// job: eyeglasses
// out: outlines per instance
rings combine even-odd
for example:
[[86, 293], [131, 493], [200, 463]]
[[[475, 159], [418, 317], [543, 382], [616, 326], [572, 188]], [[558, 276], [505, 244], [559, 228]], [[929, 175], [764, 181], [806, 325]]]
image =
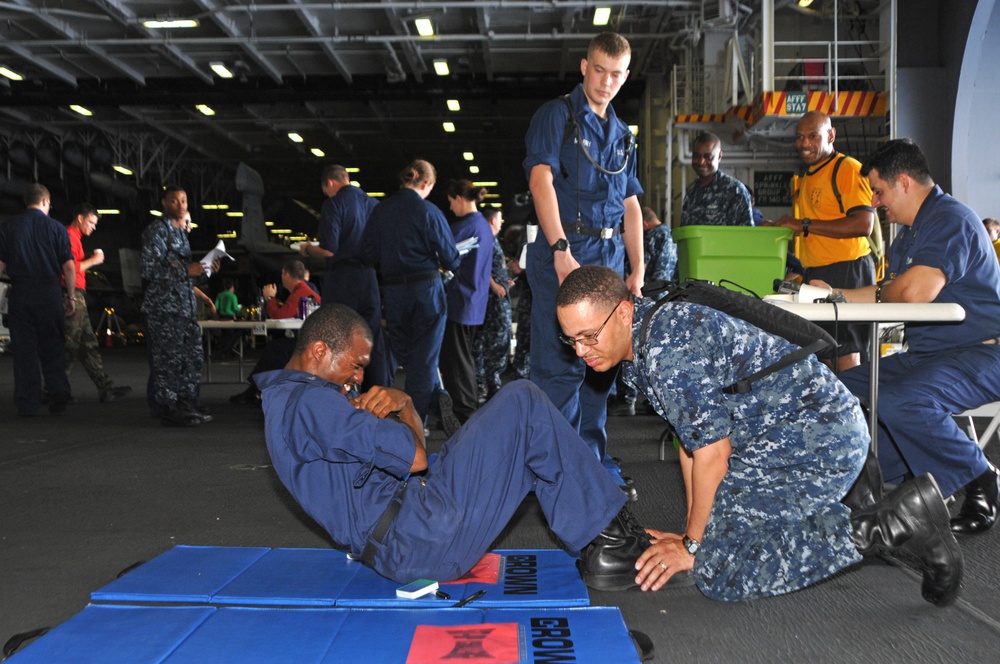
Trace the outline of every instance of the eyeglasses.
[[581, 336], [576, 338], [567, 336], [561, 333], [558, 335], [561, 342], [569, 346], [574, 347], [578, 344], [585, 346], [595, 346], [598, 342], [598, 336], [613, 316], [619, 305], [616, 305], [602, 324], [594, 333]]

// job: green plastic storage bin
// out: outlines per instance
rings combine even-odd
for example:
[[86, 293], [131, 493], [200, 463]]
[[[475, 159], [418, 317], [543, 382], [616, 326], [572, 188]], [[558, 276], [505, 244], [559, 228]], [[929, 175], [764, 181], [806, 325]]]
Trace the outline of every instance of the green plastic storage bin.
[[736, 291], [742, 290], [724, 279], [749, 289], [762, 296], [774, 293], [773, 281], [784, 277], [788, 244], [793, 235], [790, 229], [781, 227], [713, 226], [684, 226], [670, 231], [678, 249], [678, 267], [680, 280], [689, 278], [710, 281]]

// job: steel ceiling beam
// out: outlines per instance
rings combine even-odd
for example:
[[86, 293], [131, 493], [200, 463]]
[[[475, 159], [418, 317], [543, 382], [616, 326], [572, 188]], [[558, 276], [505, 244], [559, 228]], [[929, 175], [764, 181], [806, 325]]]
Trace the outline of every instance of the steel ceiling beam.
[[[233, 20], [223, 15], [218, 4], [213, 0], [195, 0], [199, 6], [206, 10], [219, 27], [255, 62], [277, 83], [281, 83], [283, 79], [281, 72], [256, 48], [256, 44], [261, 42], [252, 36], [245, 36]], [[279, 39], [282, 44], [288, 45], [288, 39]], [[176, 39], [171, 39], [171, 43], [180, 43]], [[212, 40], [213, 43], [218, 43], [218, 40]]]

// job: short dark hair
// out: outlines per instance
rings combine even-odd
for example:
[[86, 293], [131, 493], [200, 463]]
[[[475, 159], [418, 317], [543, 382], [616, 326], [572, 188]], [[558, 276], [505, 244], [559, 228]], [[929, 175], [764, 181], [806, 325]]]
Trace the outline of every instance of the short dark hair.
[[302, 352], [311, 344], [319, 340], [327, 345], [336, 356], [346, 351], [354, 334], [362, 334], [369, 342], [373, 341], [372, 332], [363, 318], [356, 312], [345, 305], [337, 304], [327, 304], [321, 306], [306, 319], [299, 332], [295, 348], [296, 355]]
[[571, 272], [563, 282], [557, 293], [556, 303], [557, 307], [569, 306], [583, 302], [609, 307], [614, 307], [623, 300], [632, 301], [632, 296], [621, 276], [615, 271], [605, 266], [593, 265], [586, 265], [578, 268]]
[[93, 214], [94, 215], [100, 216], [97, 209], [89, 203], [83, 202], [78, 205], [74, 210], [73, 214], [73, 218], [82, 217], [86, 218]]
[[700, 145], [717, 144], [721, 147], [721, 139], [715, 133], [704, 131], [696, 135], [693, 141], [692, 145]]
[[876, 170], [880, 179], [886, 182], [895, 182], [900, 174], [906, 174], [919, 184], [926, 186], [934, 184], [928, 161], [921, 149], [911, 138], [889, 140], [880, 146], [871, 154], [862, 166], [861, 171], [862, 176], [868, 176], [872, 170]]
[[43, 200], [47, 198], [51, 199], [49, 190], [43, 185], [39, 183], [33, 183], [26, 188], [23, 195], [23, 202], [26, 207], [31, 207], [40, 204]]
[[223, 290], [229, 290], [229, 289], [234, 287], [234, 282], [232, 278], [227, 278], [223, 279]]
[[613, 58], [617, 58], [631, 54], [631, 48], [629, 42], [622, 36], [613, 32], [602, 32], [593, 38], [589, 44], [587, 54], [587, 59], [591, 60], [595, 51], [600, 51]]
[[305, 279], [305, 265], [300, 260], [294, 259], [289, 260], [283, 265], [282, 270], [287, 273], [292, 277], [300, 281]]
[[487, 219], [488, 222], [492, 223], [497, 216], [501, 214], [501, 210], [498, 208], [494, 208], [490, 207], [492, 208], [487, 208], [482, 211], [483, 216]]
[[648, 223], [654, 221], [654, 220], [658, 222], [660, 221], [657, 215], [653, 209], [647, 206], [643, 206], [641, 209], [642, 219], [643, 221]]
[[178, 185], [172, 185], [168, 185], [164, 187], [162, 194], [162, 198], [165, 199], [167, 194], [175, 192], [184, 192], [186, 193], [184, 189]]
[[338, 165], [328, 165], [323, 169], [321, 176], [321, 183], [330, 180], [345, 182], [349, 182], [349, 176], [345, 167]]

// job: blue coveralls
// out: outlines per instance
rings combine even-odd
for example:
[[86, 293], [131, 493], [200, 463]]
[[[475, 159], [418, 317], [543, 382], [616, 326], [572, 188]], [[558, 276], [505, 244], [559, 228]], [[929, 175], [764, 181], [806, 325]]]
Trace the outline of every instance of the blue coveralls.
[[474, 344], [477, 330], [481, 327], [485, 318], [490, 287], [493, 236], [489, 223], [479, 211], [461, 217], [450, 227], [456, 244], [474, 237], [478, 238], [478, 246], [462, 257], [454, 276], [446, 285], [447, 319], [440, 359], [441, 377], [453, 400], [455, 415], [464, 423], [478, 406]]
[[12, 344], [14, 383], [14, 400], [19, 414], [32, 415], [40, 408], [43, 376], [46, 390], [52, 397], [69, 397], [71, 389], [66, 374], [64, 330], [65, 313], [60, 279], [63, 275], [62, 266], [73, 259], [70, 243], [65, 227], [38, 209], [32, 208], [0, 225], [0, 259], [5, 265], [11, 284], [8, 300], [8, 318]]
[[[933, 302], [956, 302], [965, 308], [966, 316], [961, 324], [905, 324], [908, 351], [881, 359], [877, 411], [879, 416], [878, 455], [884, 478], [895, 483], [910, 475], [933, 474], [944, 496], [949, 496], [988, 470], [987, 461], [980, 448], [958, 426], [951, 415], [1000, 399], [1000, 345], [981, 343], [1000, 336], [1000, 267], [985, 228], [976, 213], [935, 186], [920, 208], [911, 227], [903, 226], [890, 248], [887, 280], [896, 278], [912, 266], [921, 265], [940, 269], [947, 282]], [[869, 365], [865, 363], [840, 375], [841, 380], [858, 396], [868, 397]]]
[[637, 299], [633, 324], [633, 362], [623, 362], [625, 377], [647, 396], [654, 409], [673, 426], [684, 448], [692, 452], [727, 437], [732, 446], [728, 470], [718, 488], [694, 568], [698, 588], [711, 599], [737, 601], [787, 593], [807, 587], [862, 559], [851, 539], [850, 509], [840, 502], [860, 473], [871, 440], [858, 401], [814, 355], [753, 382], [748, 394], [725, 394], [722, 389], [772, 364], [799, 347], [719, 311], [690, 303], [666, 303], [651, 318], [646, 346], [639, 345], [641, 324], [653, 301]]
[[373, 335], [373, 345], [369, 364], [361, 387], [365, 391], [374, 385], [391, 386], [393, 378], [393, 363], [382, 332], [382, 309], [376, 273], [373, 267], [363, 264], [360, 258], [362, 236], [368, 217], [379, 202], [354, 185], [344, 185], [334, 197], [329, 197], [322, 205], [319, 226], [319, 246], [335, 254], [325, 260], [325, 271], [321, 294], [324, 302], [342, 304], [359, 313], [369, 326]]
[[415, 408], [421, 417], [425, 417], [439, 383], [437, 376], [438, 362], [446, 317], [445, 291], [439, 273], [439, 266], [452, 271], [459, 266], [459, 256], [452, 234], [442, 213], [435, 205], [422, 199], [414, 189], [404, 188], [379, 204], [370, 214], [362, 239], [361, 258], [368, 265], [379, 264], [383, 281], [388, 335], [394, 357], [405, 370], [405, 391], [411, 396]]
[[194, 280], [188, 274], [188, 265], [193, 262], [187, 231], [176, 227], [168, 218], [158, 218], [151, 222], [142, 234], [141, 273], [146, 285], [142, 309], [147, 318], [146, 330], [149, 347], [155, 402], [165, 408], [181, 399], [196, 403], [198, 398], [203, 361], [201, 332], [195, 314]]
[[[437, 459], [424, 478], [412, 478], [406, 483], [401, 508], [374, 557], [374, 570], [403, 584], [422, 577], [442, 581], [456, 579], [474, 567], [509, 521], [529, 490], [534, 490], [549, 525], [570, 550], [580, 550], [598, 535], [620, 511], [626, 497], [538, 388], [525, 381], [517, 381], [504, 388], [443, 446]], [[304, 372], [281, 370], [257, 376], [262, 391], [267, 445], [277, 475], [302, 507], [339, 543], [348, 546], [353, 554], [360, 556], [378, 519], [402, 486], [416, 453], [413, 432], [405, 425], [352, 407], [337, 385]]]
[[[644, 193], [636, 177], [635, 150], [626, 151], [633, 143], [627, 125], [618, 118], [610, 104], [607, 108], [608, 120], [602, 121], [589, 107], [580, 84], [570, 95], [576, 121], [589, 154], [605, 169], [615, 171], [628, 159], [626, 167], [620, 174], [612, 176], [599, 172], [582, 153], [574, 133], [564, 140], [568, 110], [561, 98], [547, 102], [534, 115], [526, 137], [527, 158], [522, 162], [527, 177], [535, 165], [548, 165], [552, 170], [560, 217], [574, 258], [582, 265], [603, 265], [623, 274], [624, 244], [619, 233], [623, 221], [625, 199]], [[572, 348], [560, 342], [555, 300], [559, 285], [553, 264], [552, 252], [544, 234], [539, 232], [534, 242], [529, 245], [527, 273], [532, 291], [530, 377], [549, 397], [600, 460], [606, 461], [607, 436], [606, 431], [607, 399], [616, 375], [593, 372], [576, 356]], [[578, 220], [583, 227], [613, 229], [617, 234], [605, 239], [573, 231]]]

